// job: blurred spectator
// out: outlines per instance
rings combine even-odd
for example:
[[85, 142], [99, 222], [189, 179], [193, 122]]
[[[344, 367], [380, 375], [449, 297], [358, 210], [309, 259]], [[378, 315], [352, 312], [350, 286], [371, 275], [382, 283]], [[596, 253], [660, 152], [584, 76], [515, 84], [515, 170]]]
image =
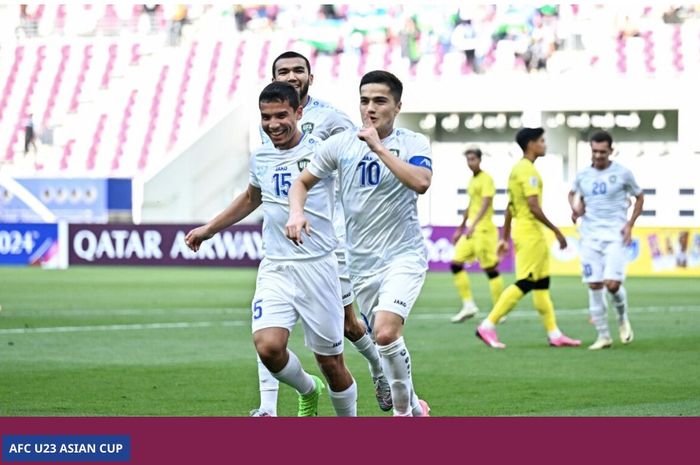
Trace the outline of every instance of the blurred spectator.
[[33, 147], [35, 155], [37, 152], [37, 147], [35, 141], [36, 137], [34, 129], [33, 114], [29, 113], [27, 117], [24, 122], [25, 140], [24, 148], [24, 152], [25, 156], [28, 153], [30, 144]]
[[246, 29], [248, 21], [250, 21], [250, 18], [247, 13], [245, 8], [242, 5], [238, 4], [234, 6], [234, 14], [236, 26], [238, 31], [242, 32]]
[[465, 67], [464, 69], [475, 73], [479, 73], [476, 57], [477, 35], [471, 19], [467, 19], [465, 20], [460, 20], [453, 31], [451, 37], [451, 43], [454, 48], [464, 53], [465, 57]]
[[169, 40], [168, 42], [170, 46], [180, 46], [182, 35], [182, 30], [187, 21], [188, 9], [186, 5], [182, 4], [176, 4], [173, 9], [170, 16], [169, 33]]
[[400, 33], [401, 56], [404, 58], [408, 58], [410, 65], [410, 71], [415, 74], [415, 68], [421, 58], [420, 35], [420, 31], [415, 17], [411, 16], [407, 17], [403, 28]]

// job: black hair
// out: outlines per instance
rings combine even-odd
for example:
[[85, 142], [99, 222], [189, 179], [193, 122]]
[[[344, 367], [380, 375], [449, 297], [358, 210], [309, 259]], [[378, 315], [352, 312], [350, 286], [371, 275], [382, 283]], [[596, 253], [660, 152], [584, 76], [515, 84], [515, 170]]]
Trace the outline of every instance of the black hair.
[[471, 147], [473, 148], [468, 148], [464, 153], [465, 157], [466, 156], [470, 154], [474, 154], [480, 161], [482, 158], [482, 152], [479, 148], [475, 147]]
[[290, 83], [278, 81], [273, 81], [264, 88], [259, 97], [259, 103], [276, 102], [288, 102], [292, 109], [296, 111], [300, 107], [299, 95], [295, 87]]
[[533, 142], [540, 138], [544, 133], [544, 129], [540, 127], [536, 128], [528, 128], [526, 127], [521, 129], [517, 132], [515, 140], [524, 153], [525, 152], [529, 143], [529, 142]]
[[281, 54], [273, 61], [272, 68], [272, 77], [274, 78], [276, 75], [276, 65], [279, 60], [293, 58], [300, 58], [304, 60], [308, 73], [311, 74], [311, 68], [309, 60], [303, 55], [297, 52], [292, 51], [288, 51]]
[[603, 142], [607, 142], [609, 148], [612, 148], [613, 140], [611, 134], [606, 131], [602, 130], [597, 130], [592, 134], [590, 138], [590, 142], [596, 142], [598, 143]]
[[381, 70], [376, 70], [366, 73], [362, 78], [360, 84], [360, 89], [365, 85], [374, 83], [383, 84], [389, 87], [390, 92], [397, 103], [401, 101], [403, 86], [400, 80], [396, 76], [389, 72]]

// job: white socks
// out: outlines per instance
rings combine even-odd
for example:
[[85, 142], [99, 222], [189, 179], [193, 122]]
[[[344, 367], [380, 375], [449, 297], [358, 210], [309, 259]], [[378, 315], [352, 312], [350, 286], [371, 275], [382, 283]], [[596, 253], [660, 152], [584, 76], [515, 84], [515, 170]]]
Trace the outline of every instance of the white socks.
[[627, 296], [626, 291], [623, 285], [621, 285], [616, 293], [610, 293], [613, 303], [616, 308], [618, 315], [619, 320], [623, 321], [627, 319]]
[[346, 390], [339, 392], [335, 392], [329, 389], [329, 396], [337, 416], [357, 416], [357, 385], [353, 378], [353, 383]]
[[315, 388], [315, 383], [309, 374], [304, 371], [298, 358], [292, 351], [288, 350], [289, 359], [287, 365], [277, 373], [271, 373], [278, 380], [294, 388], [299, 394], [304, 395], [311, 393]]
[[404, 343], [403, 337], [385, 346], [377, 346], [382, 358], [381, 359], [384, 374], [390, 384], [394, 410], [394, 414], [398, 416], [411, 416], [413, 408], [412, 401], [414, 396], [411, 375], [411, 363], [410, 356]]
[[277, 402], [279, 387], [279, 382], [263, 364], [259, 356], [257, 356], [260, 399], [260, 405], [259, 409], [265, 411], [273, 416], [277, 416]]
[[589, 289], [589, 311], [591, 319], [598, 333], [598, 337], [606, 338], [610, 339], [611, 337], [607, 320], [607, 304], [605, 294], [605, 289]]
[[368, 362], [371, 375], [374, 378], [378, 377], [383, 375], [381, 361], [377, 348], [369, 335], [366, 333], [359, 339], [352, 343], [359, 353], [363, 355]]

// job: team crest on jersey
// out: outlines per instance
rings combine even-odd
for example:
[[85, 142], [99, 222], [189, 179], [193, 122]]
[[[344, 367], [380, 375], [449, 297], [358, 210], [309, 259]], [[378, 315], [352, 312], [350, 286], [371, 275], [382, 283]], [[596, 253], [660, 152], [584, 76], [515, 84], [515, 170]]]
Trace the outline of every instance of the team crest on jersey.
[[609, 182], [612, 184], [616, 183], [617, 178], [615, 177], [617, 176], [613, 175], [609, 177]]
[[303, 133], [307, 134], [311, 134], [314, 128], [314, 123], [310, 122], [306, 122], [301, 125], [301, 129]]
[[298, 160], [297, 163], [298, 168], [300, 172], [304, 170], [304, 169], [310, 162], [310, 160], [305, 158], [304, 159]]
[[399, 157], [400, 152], [399, 149], [389, 149], [389, 151], [397, 157]]

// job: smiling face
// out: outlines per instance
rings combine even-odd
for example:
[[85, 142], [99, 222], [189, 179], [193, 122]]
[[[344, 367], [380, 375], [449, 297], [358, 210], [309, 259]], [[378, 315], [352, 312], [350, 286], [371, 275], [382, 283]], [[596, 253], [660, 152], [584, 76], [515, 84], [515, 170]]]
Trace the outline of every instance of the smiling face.
[[611, 163], [609, 158], [612, 153], [612, 149], [607, 141], [598, 142], [594, 141], [591, 141], [592, 163], [593, 167], [599, 170], [603, 170], [607, 168]]
[[275, 63], [275, 67], [273, 81], [282, 81], [290, 83], [296, 88], [299, 93], [302, 104], [305, 104], [308, 94], [310, 85], [313, 83], [313, 75], [310, 73], [303, 58], [284, 58], [279, 60]]
[[393, 129], [394, 121], [401, 108], [401, 102], [397, 102], [386, 84], [376, 83], [369, 83], [362, 86], [360, 90], [360, 111], [364, 124], [370, 123], [376, 130], [381, 139], [388, 136]]
[[302, 108], [300, 105], [295, 112], [288, 101], [261, 101], [259, 105], [261, 117], [261, 126], [276, 148], [283, 150], [291, 148], [298, 142], [302, 135], [297, 126], [297, 121], [301, 118], [302, 112]]

